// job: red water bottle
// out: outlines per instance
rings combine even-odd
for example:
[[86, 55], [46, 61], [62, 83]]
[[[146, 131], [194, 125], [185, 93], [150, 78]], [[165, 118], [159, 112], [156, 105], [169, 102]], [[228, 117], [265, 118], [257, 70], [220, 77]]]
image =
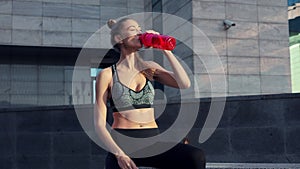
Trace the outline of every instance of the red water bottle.
[[176, 46], [176, 39], [173, 37], [165, 35], [162, 35], [150, 33], [144, 33], [140, 35], [139, 38], [141, 42], [144, 46], [145, 47], [150, 47], [167, 50], [173, 50]]

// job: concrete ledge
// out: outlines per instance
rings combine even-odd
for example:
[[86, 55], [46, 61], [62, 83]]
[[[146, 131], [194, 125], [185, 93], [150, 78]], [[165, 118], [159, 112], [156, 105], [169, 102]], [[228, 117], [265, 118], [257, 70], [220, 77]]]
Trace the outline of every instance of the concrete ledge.
[[[300, 163], [207, 163], [207, 169], [299, 169], [300, 167]], [[148, 167], [139, 167], [139, 169], [156, 169], [158, 168]]]
[[[300, 163], [207, 163], [207, 169], [299, 169], [300, 167]], [[158, 168], [148, 167], [139, 167], [139, 169], [156, 169]]]
[[300, 167], [300, 163], [207, 163], [207, 169], [299, 169]]

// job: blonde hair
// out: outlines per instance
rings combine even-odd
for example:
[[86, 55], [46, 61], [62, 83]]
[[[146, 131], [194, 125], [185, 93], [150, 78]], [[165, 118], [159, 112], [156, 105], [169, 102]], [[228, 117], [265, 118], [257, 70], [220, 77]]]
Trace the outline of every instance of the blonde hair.
[[108, 27], [111, 29], [112, 29], [112, 28], [117, 22], [117, 21], [113, 19], [109, 19], [107, 22]]
[[[121, 30], [123, 27], [123, 23], [127, 21], [128, 20], [134, 20], [130, 18], [124, 18], [118, 21], [117, 21], [113, 19], [109, 19], [107, 22], [107, 26], [111, 29], [110, 36], [111, 34], [111, 43], [115, 49], [119, 50], [120, 52], [120, 47], [118, 43], [116, 42], [114, 37], [117, 35], [120, 35], [121, 31]], [[135, 55], [138, 61], [139, 61], [139, 65], [142, 72], [142, 73], [150, 79], [152, 80], [153, 78], [154, 72], [155, 74], [155, 69], [149, 69], [149, 65], [142, 59], [138, 53], [135, 53]]]
[[110, 34], [111, 36], [111, 44], [115, 47], [119, 48], [118, 43], [116, 42], [114, 37], [117, 35], [119, 35], [121, 32], [122, 27], [123, 29], [123, 23], [127, 21], [128, 20], [133, 20], [130, 18], [124, 18], [118, 21], [114, 20], [115, 19], [110, 19], [107, 21], [107, 25], [111, 30]]

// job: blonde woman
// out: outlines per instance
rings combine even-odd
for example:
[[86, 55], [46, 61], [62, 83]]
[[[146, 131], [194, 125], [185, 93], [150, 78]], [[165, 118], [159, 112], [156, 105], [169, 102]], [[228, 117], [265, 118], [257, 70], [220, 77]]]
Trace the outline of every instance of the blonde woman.
[[[110, 67], [103, 69], [97, 77], [96, 85], [95, 126], [96, 131], [100, 139], [107, 147], [109, 151], [106, 160], [106, 169], [137, 169], [138, 166], [144, 166], [155, 167], [161, 169], [201, 169], [205, 168], [205, 157], [202, 150], [190, 145], [179, 143], [171, 149], [161, 154], [149, 157], [141, 158], [131, 158], [117, 143], [121, 140], [116, 139], [113, 133], [118, 132], [127, 136], [140, 138], [153, 136], [159, 133], [158, 125], [155, 120], [153, 104], [154, 96], [154, 90], [151, 81], [157, 81], [165, 85], [177, 88], [190, 88], [190, 80], [183, 68], [171, 51], [165, 50], [161, 50], [170, 63], [173, 71], [168, 71], [158, 64], [152, 61], [144, 61], [138, 56], [137, 52], [142, 46], [138, 34], [141, 34], [141, 27], [135, 20], [128, 18], [124, 18], [117, 22], [113, 20], [109, 20], [108, 25], [111, 29], [111, 43], [120, 51], [120, 58], [118, 62]], [[113, 122], [112, 126], [113, 130], [110, 134], [106, 128], [107, 106], [107, 101], [110, 101], [110, 106], [113, 111]], [[152, 33], [158, 33], [154, 31], [146, 31]]]

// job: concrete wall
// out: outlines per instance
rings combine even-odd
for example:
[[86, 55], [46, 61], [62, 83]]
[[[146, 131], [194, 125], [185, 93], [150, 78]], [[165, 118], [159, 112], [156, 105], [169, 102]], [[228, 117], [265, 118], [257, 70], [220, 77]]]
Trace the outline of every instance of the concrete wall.
[[[281, 93], [287, 93], [291, 92], [289, 55], [289, 41], [287, 7], [287, 0], [281, 0], [272, 1], [258, 0], [245, 1], [235, 0], [215, 0], [211, 1], [205, 0], [194, 0], [192, 3], [193, 8], [192, 22], [202, 30], [207, 36], [217, 51], [221, 61], [224, 65], [224, 69], [227, 77], [227, 82], [228, 86], [227, 91], [227, 95], [243, 95]], [[196, 72], [196, 78], [200, 84], [204, 83], [199, 90], [201, 96], [210, 95], [210, 87], [211, 83], [207, 76], [218, 81], [219, 72], [208, 74], [204, 71], [200, 72]], [[223, 25], [223, 19], [228, 19], [234, 21], [237, 25], [225, 31]], [[204, 58], [209, 56], [198, 42], [202, 40], [194, 38], [194, 47], [203, 49]], [[202, 60], [195, 60], [193, 65], [203, 64]], [[217, 96], [222, 94], [215, 93]]]
[[112, 18], [116, 18], [133, 13], [146, 11], [144, 7], [149, 3], [149, 0], [144, 1], [132, 0], [54, 0], [28, 0], [24, 1], [20, 0], [5, 0], [0, 2], [0, 28], [1, 44], [32, 46], [48, 46], [71, 47], [82, 47], [86, 40], [96, 31], [101, 27], [106, 24], [107, 20]]
[[[75, 103], [88, 104], [92, 101], [90, 84], [91, 78], [88, 76], [82, 76], [81, 80], [73, 83], [72, 78], [75, 62], [80, 49], [75, 49], [57, 48], [53, 49], [37, 47], [7, 46], [1, 46], [0, 73], [1, 71], [0, 94], [0, 107], [14, 107], [19, 106], [26, 107], [52, 105], [69, 105]], [[90, 71], [89, 67], [85, 68], [81, 68], [81, 72], [89, 75]], [[73, 84], [77, 91], [80, 89], [80, 92], [76, 92], [72, 93], [72, 86]]]
[[[1, 49], [0, 70], [1, 74], [0, 107], [23, 106], [27, 106], [83, 104], [87, 104], [92, 102], [92, 86], [90, 74], [90, 65], [82, 68], [83, 79], [73, 84], [77, 90], [77, 94], [72, 93], [72, 78], [74, 65], [66, 64], [67, 60], [73, 60], [78, 56], [79, 50], [86, 42], [97, 30], [106, 25], [108, 19], [114, 19], [129, 14], [147, 11], [151, 11], [151, 0], [140, 1], [136, 0], [38, 0], [4, 0], [0, 2], [0, 41]], [[104, 35], [100, 33], [92, 47], [96, 48], [103, 47], [101, 39]], [[68, 54], [68, 49], [73, 49], [72, 57]], [[58, 47], [63, 48], [59, 51]], [[53, 47], [48, 50], [47, 47]], [[43, 49], [38, 47], [44, 47]]]
[[[300, 101], [300, 97], [297, 93], [293, 95], [267, 95], [240, 97], [231, 97], [227, 98], [225, 109], [224, 113], [217, 129], [209, 139], [201, 145], [198, 141], [199, 134], [205, 121], [211, 102], [209, 99], [202, 99], [200, 105], [197, 120], [188, 136], [192, 145], [202, 148], [206, 153], [208, 162], [257, 163], [300, 163], [300, 157], [299, 137], [300, 127], [300, 118], [297, 107]], [[0, 114], [0, 167], [14, 169], [64, 169], [68, 168], [87, 169], [100, 169], [104, 164], [105, 151], [92, 142], [83, 130], [72, 107], [64, 106], [58, 106], [56, 107], [48, 107], [20, 109], [1, 109]], [[176, 112], [178, 112], [179, 103], [169, 103], [164, 112], [173, 112], [164, 115], [158, 121], [162, 131], [170, 126], [177, 117]], [[88, 105], [80, 108], [86, 112], [85, 117], [89, 118], [93, 121], [92, 106]], [[195, 104], [201, 100], [192, 100]]]
[[[176, 5], [170, 0], [154, 1], [153, 6], [153, 10], [179, 16], [197, 27], [186, 31], [191, 33], [191, 35], [187, 34], [187, 39], [183, 43], [187, 45], [192, 44], [193, 50], [189, 49], [180, 42], [173, 52], [186, 63], [193, 72], [190, 76], [194, 82], [194, 92], [183, 96], [184, 98], [199, 97], [249, 95], [266, 94], [287, 93], [291, 93], [291, 86], [289, 48], [289, 36], [288, 23], [287, 0], [272, 1], [254, 0], [249, 1], [231, 0], [208, 0], [176, 1]], [[165, 91], [171, 99], [178, 99], [179, 92], [171, 88], [165, 88]], [[228, 19], [236, 23], [236, 26], [232, 27], [228, 30], [224, 30], [223, 20]], [[200, 36], [196, 29], [199, 29], [205, 34]], [[173, 26], [180, 28], [181, 24], [174, 24]], [[163, 23], [162, 23], [163, 27], [171, 27]], [[164, 61], [165, 66], [168, 66], [168, 62]], [[220, 61], [221, 65], [214, 61]], [[227, 86], [223, 88], [225, 82]]]
[[[193, 50], [197, 51], [198, 56], [193, 55], [193, 51], [180, 42], [174, 53], [180, 57], [192, 71], [190, 76], [194, 83], [194, 91], [184, 94], [184, 98], [223, 96], [287, 93], [291, 93], [290, 61], [288, 43], [288, 31], [287, 0], [270, 1], [260, 0], [243, 1], [237, 0], [198, 0], [188, 1], [180, 0], [175, 2], [170, 0], [157, 1], [117, 0], [90, 0], [86, 1], [76, 0], [58, 0], [54, 1], [46, 0], [32, 1], [34, 0], [18, 1], [6, 0], [0, 2], [0, 45], [31, 46], [77, 48], [81, 48], [88, 38], [98, 29], [104, 25], [109, 18], [116, 18], [137, 12], [151, 11], [162, 12], [178, 16], [193, 24], [202, 31], [207, 39], [195, 35], [192, 28], [185, 42], [193, 45]], [[25, 84], [21, 90], [27, 90], [28, 93], [20, 92], [8, 93], [2, 92], [0, 97], [6, 101], [18, 95], [14, 102], [27, 104], [44, 102], [53, 105], [65, 104], [69, 102], [64, 93], [70, 92], [63, 88], [63, 80], [72, 78], [67, 72], [72, 71], [70, 67], [26, 65], [15, 65], [11, 62], [11, 65], [1, 64], [1, 72], [10, 72], [13, 80], [0, 84], [7, 87], [7, 83], [20, 89], [20, 84]], [[43, 82], [52, 82], [54, 77], [49, 74], [60, 74], [66, 77], [56, 78], [46, 94], [54, 95], [41, 101], [34, 96], [26, 101], [21, 94], [36, 95], [37, 88], [41, 83], [37, 82], [41, 74], [38, 72], [46, 72]], [[110, 43], [103, 43], [102, 38], [108, 37], [107, 32], [102, 32], [96, 40], [93, 47], [110, 47]], [[179, 95], [178, 91], [171, 88], [165, 88], [166, 96], [176, 100]], [[229, 19], [235, 22], [236, 26], [225, 31], [223, 25], [223, 19]], [[154, 19], [152, 25], [161, 31], [166, 26], [160, 19]], [[215, 65], [211, 58], [218, 57], [223, 66]], [[217, 51], [213, 54], [207, 50], [207, 42]], [[215, 67], [214, 71], [209, 73], [204, 64]], [[91, 91], [85, 91], [82, 98], [90, 96]], [[23, 75], [19, 78], [12, 77], [19, 71]], [[89, 66], [82, 72], [89, 76]], [[61, 101], [51, 103], [53, 99]], [[157, 61], [162, 62], [167, 66], [166, 62], [162, 60]], [[23, 60], [21, 54], [18, 60]], [[224, 90], [217, 86], [224, 86]], [[78, 103], [85, 103], [79, 99]], [[55, 90], [50, 89], [56, 85]], [[89, 89], [93, 88], [91, 83]], [[211, 86], [216, 83], [216, 87]], [[22, 78], [26, 76], [31, 78]], [[225, 80], [221, 81], [223, 76]], [[227, 84], [225, 87], [223, 82]]]

